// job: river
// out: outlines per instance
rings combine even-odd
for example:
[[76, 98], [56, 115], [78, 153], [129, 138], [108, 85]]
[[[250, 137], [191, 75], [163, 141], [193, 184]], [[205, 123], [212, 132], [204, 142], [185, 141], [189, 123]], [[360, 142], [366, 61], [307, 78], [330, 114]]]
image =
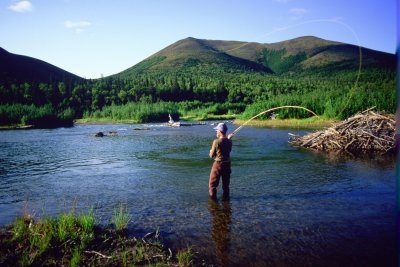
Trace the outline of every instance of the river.
[[[334, 158], [292, 147], [288, 143], [288, 133], [302, 134], [306, 131], [244, 127], [234, 138], [232, 157], [231, 198], [229, 202], [210, 202], [208, 196], [208, 179], [212, 160], [207, 157], [215, 133], [209, 124], [189, 127], [172, 128], [157, 124], [110, 124], [106, 125], [79, 125], [69, 128], [0, 131], [0, 225], [8, 224], [25, 211], [38, 216], [53, 216], [76, 207], [78, 213], [92, 207], [99, 223], [107, 226], [115, 208], [122, 204], [127, 206], [131, 218], [129, 229], [132, 234], [139, 236], [158, 229], [165, 243], [174, 249], [184, 248], [190, 245], [208, 261], [220, 266], [394, 266], [396, 262], [396, 175], [393, 160], [380, 161]], [[100, 131], [116, 131], [118, 136], [97, 138], [92, 135]], [[217, 193], [221, 200], [221, 184]], [[229, 130], [237, 127], [229, 124]], [[140, 131], [134, 128], [149, 128]]]

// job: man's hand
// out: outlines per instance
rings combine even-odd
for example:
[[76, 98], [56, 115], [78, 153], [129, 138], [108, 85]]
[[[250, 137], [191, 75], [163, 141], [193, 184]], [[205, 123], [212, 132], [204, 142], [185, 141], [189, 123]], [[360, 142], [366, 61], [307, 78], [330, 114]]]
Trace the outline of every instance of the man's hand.
[[233, 137], [232, 133], [228, 135], [227, 138], [230, 139]]
[[209, 155], [210, 158], [213, 158], [214, 154], [213, 156], [213, 152], [214, 151], [210, 150]]

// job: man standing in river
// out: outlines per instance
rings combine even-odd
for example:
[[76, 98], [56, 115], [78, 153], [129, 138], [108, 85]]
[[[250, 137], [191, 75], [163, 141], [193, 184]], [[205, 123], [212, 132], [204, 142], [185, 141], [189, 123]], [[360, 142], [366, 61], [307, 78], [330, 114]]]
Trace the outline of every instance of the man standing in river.
[[224, 123], [219, 123], [214, 129], [217, 133], [217, 138], [213, 141], [209, 156], [215, 159], [210, 173], [209, 186], [209, 192], [210, 198], [215, 200], [217, 197], [217, 188], [219, 184], [220, 177], [222, 177], [223, 200], [229, 200], [229, 188], [231, 169], [230, 154], [232, 147], [231, 135], [226, 136], [227, 129], [227, 125]]

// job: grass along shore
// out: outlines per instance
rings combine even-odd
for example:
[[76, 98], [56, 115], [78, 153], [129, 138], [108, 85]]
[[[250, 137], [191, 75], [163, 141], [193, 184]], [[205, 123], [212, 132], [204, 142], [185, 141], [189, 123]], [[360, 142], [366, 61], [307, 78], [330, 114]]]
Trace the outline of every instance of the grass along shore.
[[[111, 124], [115, 123], [126, 124], [131, 124], [148, 123], [150, 122], [141, 122], [136, 120], [126, 119], [115, 119], [107, 117], [105, 118], [86, 118], [78, 119], [74, 120], [74, 124]], [[192, 115], [188, 115], [180, 117], [180, 120], [187, 121], [196, 121], [217, 120], [234, 120], [236, 117], [236, 115], [219, 115], [207, 114], [203, 116]], [[167, 120], [163, 122], [167, 123]]]
[[[251, 126], [260, 127], [283, 128], [313, 128], [318, 129], [331, 126], [334, 123], [339, 121], [334, 119], [329, 119], [321, 117], [310, 117], [312, 118], [300, 119], [287, 119], [265, 120], [253, 120], [246, 125]], [[228, 114], [222, 115], [205, 114], [204, 116], [189, 115], [183, 116], [179, 119], [186, 121], [195, 121], [218, 120], [224, 121], [225, 120], [233, 120], [233, 124], [241, 125], [248, 120], [241, 119], [237, 119], [237, 116]], [[101, 118], [86, 118], [78, 119], [74, 120], [74, 124], [80, 125], [81, 124], [137, 124], [142, 122], [132, 119], [116, 119], [107, 117]], [[33, 125], [26, 125], [18, 124], [20, 125], [0, 126], [0, 130], [28, 129], [33, 128]]]
[[193, 121], [198, 121], [215, 120], [234, 120], [237, 116], [238, 115], [230, 114], [217, 115], [211, 114], [205, 114], [203, 115], [186, 115], [181, 117], [182, 120]]
[[121, 205], [113, 210], [115, 211], [109, 227], [102, 227], [96, 224], [96, 219], [92, 209], [84, 213], [78, 214], [73, 210], [67, 213], [60, 214], [55, 218], [43, 218], [35, 219], [31, 215], [26, 214], [16, 219], [14, 223], [0, 228], [0, 266], [120, 266], [189, 266], [193, 264], [193, 253], [190, 247], [179, 251], [175, 255], [163, 245], [159, 238], [158, 229], [142, 238], [128, 237], [126, 231], [130, 218], [125, 206]]
[[74, 120], [74, 124], [112, 124], [116, 123], [123, 124], [136, 124], [140, 123], [139, 121], [131, 119], [122, 119], [116, 120], [118, 119], [109, 118], [105, 117], [107, 118], [86, 118], [78, 119]]
[[[330, 126], [338, 121], [333, 119], [329, 119], [322, 117], [309, 117], [311, 118], [299, 119], [286, 119], [264, 120], [259, 120], [255, 119], [251, 121], [246, 125], [251, 126], [260, 127], [281, 128], [295, 128], [314, 129], [318, 129]], [[247, 121], [242, 119], [235, 119], [232, 124], [241, 125]]]
[[[310, 117], [312, 118], [300, 119], [287, 119], [265, 120], [253, 120], [246, 125], [251, 126], [260, 127], [283, 128], [313, 128], [317, 129], [331, 126], [334, 123], [339, 121], [334, 119], [329, 119], [321, 117]], [[195, 121], [218, 120], [233, 120], [233, 124], [241, 125], [248, 120], [241, 119], [237, 119], [237, 115], [232, 115], [228, 114], [222, 115], [205, 114], [204, 116], [200, 116], [190, 115], [183, 116], [179, 119], [186, 121]], [[130, 119], [115, 119], [107, 117], [102, 118], [86, 118], [78, 119], [74, 120], [74, 124], [80, 125], [81, 124], [137, 124], [142, 122], [136, 120]], [[0, 127], [0, 130], [17, 129], [24, 129], [24, 125], [19, 125], [17, 126], [4, 126]], [[28, 126], [26, 129], [32, 128]]]
[[[258, 120], [256, 119], [251, 121], [246, 125], [257, 127], [284, 128], [293, 128], [318, 129], [331, 126], [334, 123], [338, 121], [333, 119], [320, 118], [312, 117], [313, 118], [299, 119], [286, 119], [264, 120]], [[237, 125], [241, 125], [247, 121], [242, 119], [236, 119], [237, 115], [216, 115], [208, 114], [204, 116], [185, 116], [181, 117], [181, 120], [186, 121], [195, 121], [218, 120], [224, 121], [227, 120], [233, 120], [233, 124]], [[134, 120], [117, 120], [110, 118], [85, 118], [83, 119], [78, 119], [73, 122], [76, 124], [112, 124], [116, 123], [125, 124], [133, 124], [142, 123]]]

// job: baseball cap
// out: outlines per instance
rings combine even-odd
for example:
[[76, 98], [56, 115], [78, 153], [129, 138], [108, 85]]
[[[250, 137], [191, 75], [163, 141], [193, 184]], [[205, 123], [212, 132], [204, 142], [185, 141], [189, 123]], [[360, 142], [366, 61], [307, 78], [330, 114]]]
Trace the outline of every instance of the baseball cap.
[[227, 125], [224, 123], [219, 123], [216, 127], [212, 128], [217, 131], [218, 130], [223, 133], [226, 133], [227, 131]]

